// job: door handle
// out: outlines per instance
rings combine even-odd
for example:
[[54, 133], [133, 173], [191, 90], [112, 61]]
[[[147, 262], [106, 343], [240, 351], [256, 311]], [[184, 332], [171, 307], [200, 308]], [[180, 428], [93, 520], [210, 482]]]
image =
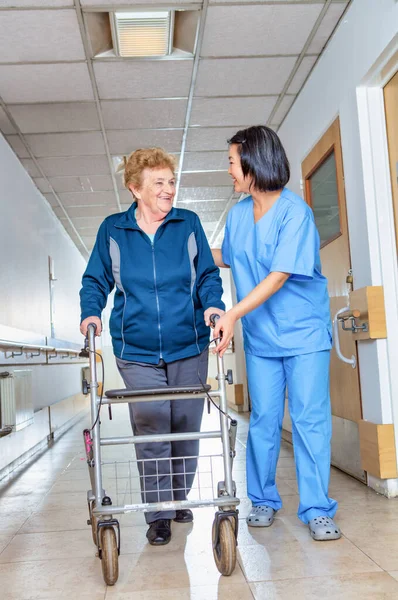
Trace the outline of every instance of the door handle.
[[343, 362], [351, 365], [354, 370], [357, 365], [356, 357], [353, 355], [349, 358], [345, 357], [341, 352], [339, 336], [339, 315], [345, 313], [350, 310], [350, 307], [344, 307], [337, 311], [334, 318], [333, 322], [334, 336], [334, 340], [336, 353], [339, 359]]

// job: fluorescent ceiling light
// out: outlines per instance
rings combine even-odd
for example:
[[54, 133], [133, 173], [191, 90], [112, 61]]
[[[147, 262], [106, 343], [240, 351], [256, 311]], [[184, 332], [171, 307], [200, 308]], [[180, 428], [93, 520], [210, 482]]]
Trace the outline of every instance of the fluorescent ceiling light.
[[114, 13], [114, 31], [117, 43], [118, 54], [122, 57], [133, 57], [164, 56], [170, 53], [171, 49], [172, 33], [173, 12], [169, 11], [153, 11], [149, 12], [118, 12]]

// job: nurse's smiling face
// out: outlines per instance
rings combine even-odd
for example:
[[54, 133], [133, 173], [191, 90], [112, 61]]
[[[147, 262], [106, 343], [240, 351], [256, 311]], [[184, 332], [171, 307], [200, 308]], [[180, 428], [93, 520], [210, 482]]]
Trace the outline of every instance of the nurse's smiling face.
[[245, 177], [242, 170], [240, 156], [237, 144], [231, 144], [229, 150], [229, 167], [228, 172], [233, 180], [234, 186], [234, 191], [238, 193], [250, 193], [250, 185], [252, 180], [251, 177]]

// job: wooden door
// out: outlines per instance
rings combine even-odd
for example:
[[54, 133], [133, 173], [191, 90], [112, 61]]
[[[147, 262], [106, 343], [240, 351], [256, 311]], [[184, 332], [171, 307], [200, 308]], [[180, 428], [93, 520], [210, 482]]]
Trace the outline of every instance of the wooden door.
[[394, 209], [395, 229], [397, 244], [398, 249], [398, 71], [387, 84], [384, 88], [384, 97], [386, 121], [389, 155], [392, 191]]
[[[328, 278], [328, 286], [332, 319], [339, 309], [349, 305], [348, 295], [351, 290], [351, 284], [346, 281], [351, 274], [351, 267], [343, 169], [340, 136], [339, 120], [337, 118], [332, 125], [302, 163], [305, 199], [313, 209], [316, 223], [321, 237], [321, 258], [323, 274]], [[332, 464], [351, 474], [361, 480], [366, 481], [366, 475], [361, 467], [358, 422], [362, 418], [360, 389], [358, 369], [339, 360], [333, 348], [331, 356], [331, 398], [333, 421]], [[340, 329], [340, 344], [343, 355], [357, 357], [356, 344], [350, 332], [344, 332]]]

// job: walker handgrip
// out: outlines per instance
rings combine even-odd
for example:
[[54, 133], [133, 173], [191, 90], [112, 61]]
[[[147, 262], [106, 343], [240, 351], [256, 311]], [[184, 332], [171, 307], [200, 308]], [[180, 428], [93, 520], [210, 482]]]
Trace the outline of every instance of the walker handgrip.
[[220, 319], [220, 315], [216, 314], [212, 314], [209, 319], [210, 321], [210, 325], [213, 329], [215, 326], [217, 321]]

